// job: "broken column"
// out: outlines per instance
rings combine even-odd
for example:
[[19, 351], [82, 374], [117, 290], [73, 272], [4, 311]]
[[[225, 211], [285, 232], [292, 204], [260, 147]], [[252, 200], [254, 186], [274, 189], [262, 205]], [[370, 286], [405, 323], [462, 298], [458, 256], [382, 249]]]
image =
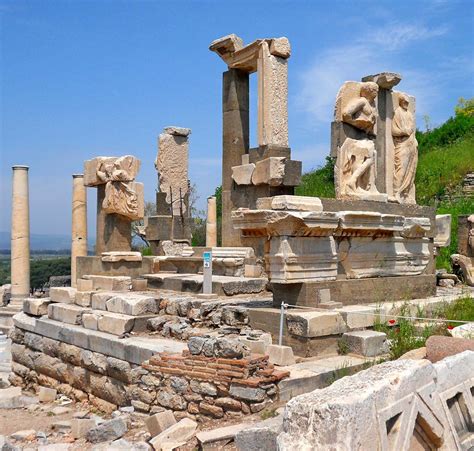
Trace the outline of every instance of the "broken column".
[[87, 256], [87, 195], [86, 188], [84, 184], [84, 174], [73, 174], [73, 181], [72, 208], [72, 233], [71, 256], [71, 286], [76, 287], [76, 258], [79, 256]]
[[165, 241], [171, 241], [175, 243], [184, 243], [191, 244], [189, 197], [190, 192], [188, 171], [189, 151], [189, 136], [192, 131], [188, 128], [170, 126], [165, 128], [158, 138], [158, 152], [155, 164], [158, 174], [158, 190], [156, 196], [157, 215], [149, 217], [146, 228], [146, 236], [151, 245], [153, 254], [163, 254], [162, 246]]
[[217, 239], [216, 208], [216, 197], [212, 196], [208, 198], [207, 207], [206, 233], [206, 247], [217, 247]]
[[[299, 185], [301, 174], [301, 162], [291, 161], [291, 151], [288, 146], [287, 61], [290, 56], [290, 45], [287, 38], [259, 39], [244, 47], [242, 39], [232, 34], [211, 42], [210, 50], [218, 54], [230, 69], [224, 73], [223, 84], [223, 158], [222, 181], [222, 246], [241, 246], [242, 242], [238, 232], [231, 226], [231, 212], [238, 208], [255, 208], [257, 198], [285, 194], [294, 194], [294, 186]], [[258, 73], [258, 148], [249, 149], [249, 73]]]
[[95, 251], [96, 255], [100, 255], [104, 252], [117, 251], [131, 252], [131, 221], [142, 219], [144, 215], [144, 203], [143, 184], [134, 181], [140, 167], [140, 161], [133, 156], [128, 155], [121, 157], [97, 157], [84, 163], [84, 186], [97, 187], [97, 211], [96, 244]]
[[28, 297], [30, 292], [30, 238], [29, 215], [29, 203], [28, 166], [13, 166], [12, 194], [11, 259], [11, 306], [22, 306], [22, 298]]

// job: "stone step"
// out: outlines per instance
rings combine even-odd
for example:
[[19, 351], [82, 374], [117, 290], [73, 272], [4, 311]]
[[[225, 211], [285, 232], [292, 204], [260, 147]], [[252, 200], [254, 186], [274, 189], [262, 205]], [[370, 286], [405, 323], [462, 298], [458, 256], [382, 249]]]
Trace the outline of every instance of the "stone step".
[[138, 316], [148, 314], [157, 314], [159, 311], [159, 300], [156, 296], [156, 293], [150, 292], [150, 294], [123, 293], [111, 292], [99, 292], [95, 293], [91, 293], [91, 298], [90, 307], [95, 310], [101, 310], [133, 316]]
[[160, 352], [167, 352], [171, 354], [180, 353], [188, 347], [186, 343], [160, 337], [138, 337], [120, 338], [109, 333], [87, 329], [81, 326], [68, 324], [64, 323], [44, 317], [39, 318], [31, 317], [20, 311], [13, 319], [15, 326], [25, 331], [32, 332], [39, 335], [80, 347], [80, 348], [103, 354], [138, 365]]
[[131, 287], [131, 277], [127, 276], [115, 276], [93, 275], [84, 275], [81, 279], [92, 280], [93, 284], [93, 290], [119, 291], [129, 291]]
[[[144, 274], [142, 277], [148, 281], [148, 288], [162, 289], [180, 292], [202, 293], [203, 274], [189, 274], [157, 273], [155, 274]], [[262, 292], [266, 289], [267, 279], [259, 278], [235, 277], [214, 275], [212, 281], [212, 292], [220, 296], [225, 295], [230, 296], [240, 294], [254, 294]]]
[[141, 332], [146, 331], [146, 324], [149, 319], [156, 316], [155, 314], [149, 315], [132, 316], [118, 313], [108, 312], [100, 310], [91, 310], [83, 314], [81, 323], [84, 328], [91, 330], [96, 330], [120, 336], [130, 332]]
[[99, 310], [83, 307], [72, 304], [53, 303], [48, 306], [48, 318], [62, 323], [80, 326], [90, 330], [97, 330], [119, 336], [133, 331], [137, 332], [146, 330], [146, 322], [152, 317], [156, 316], [156, 314], [138, 315], [133, 316], [114, 312]]

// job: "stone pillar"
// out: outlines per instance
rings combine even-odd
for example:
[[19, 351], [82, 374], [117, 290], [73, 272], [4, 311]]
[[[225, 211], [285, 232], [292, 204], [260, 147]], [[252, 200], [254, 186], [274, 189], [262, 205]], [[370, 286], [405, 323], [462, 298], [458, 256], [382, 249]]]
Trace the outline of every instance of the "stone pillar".
[[71, 286], [76, 287], [76, 258], [79, 256], [87, 256], [87, 195], [86, 188], [84, 184], [84, 174], [74, 174], [73, 179], [72, 206], [72, 232], [71, 255]]
[[264, 41], [261, 45], [257, 62], [258, 82], [258, 142], [259, 146], [270, 145], [275, 145], [283, 147], [289, 147], [288, 130], [288, 79], [287, 81], [288, 59], [270, 53], [270, 47], [268, 43]]
[[16, 306], [21, 307], [22, 303], [21, 299], [30, 295], [30, 238], [29, 215], [29, 203], [28, 166], [13, 166], [12, 201], [11, 253], [11, 306]]
[[127, 218], [118, 214], [113, 214], [106, 213], [102, 206], [105, 196], [106, 185], [97, 185], [97, 213], [96, 238], [95, 255], [100, 256], [103, 252], [112, 251], [120, 251], [129, 252], [131, 249], [131, 221]]
[[207, 209], [206, 234], [206, 247], [217, 247], [217, 226], [216, 222], [217, 218], [216, 209], [216, 197], [212, 196], [208, 198]]
[[241, 246], [239, 231], [233, 228], [231, 220], [231, 213], [234, 207], [231, 197], [232, 183], [232, 167], [242, 165], [242, 156], [249, 152], [249, 74], [238, 69], [230, 69], [223, 74], [223, 150], [222, 173], [222, 246]]

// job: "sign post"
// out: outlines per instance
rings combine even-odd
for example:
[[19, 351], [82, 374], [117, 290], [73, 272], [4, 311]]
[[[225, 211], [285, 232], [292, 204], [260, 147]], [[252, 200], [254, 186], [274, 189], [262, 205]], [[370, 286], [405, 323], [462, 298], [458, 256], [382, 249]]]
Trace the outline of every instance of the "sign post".
[[203, 294], [212, 294], [212, 252], [203, 252]]

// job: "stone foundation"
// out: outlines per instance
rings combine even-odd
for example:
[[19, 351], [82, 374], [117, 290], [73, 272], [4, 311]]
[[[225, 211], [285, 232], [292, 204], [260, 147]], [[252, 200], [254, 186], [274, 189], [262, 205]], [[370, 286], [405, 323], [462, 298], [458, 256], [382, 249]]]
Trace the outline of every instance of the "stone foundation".
[[[274, 306], [279, 307], [282, 301], [291, 305], [298, 305], [312, 307], [316, 307], [323, 301], [323, 297], [348, 305], [358, 304], [370, 302], [382, 302], [424, 298], [436, 295], [436, 277], [433, 273], [424, 275], [375, 278], [319, 281], [302, 283], [283, 284], [270, 282], [269, 287], [274, 296]], [[327, 291], [329, 289], [329, 297]]]
[[[131, 344], [130, 339], [107, 338], [110, 342], [100, 344], [100, 339], [106, 339], [105, 334], [97, 331], [86, 331], [76, 326], [63, 325], [60, 332], [56, 331], [51, 323], [47, 333], [58, 339], [36, 333], [36, 323], [49, 320], [36, 320], [21, 313], [11, 334], [12, 344], [12, 366], [11, 383], [36, 390], [41, 386], [51, 387], [77, 401], [88, 401], [100, 410], [111, 412], [122, 406], [132, 405], [136, 410], [154, 413], [165, 408], [173, 410], [177, 418], [187, 417], [204, 421], [210, 418], [232, 418], [260, 411], [278, 399], [278, 382], [290, 373], [278, 371], [268, 362], [268, 356], [254, 354], [240, 358], [208, 357], [202, 354], [194, 355], [185, 349], [182, 353], [164, 352], [154, 353], [146, 344], [140, 349], [140, 338], [135, 343], [136, 351], [126, 350]], [[165, 340], [155, 339], [147, 342], [155, 342], [158, 347]], [[177, 349], [184, 348], [184, 344], [177, 343]], [[69, 344], [65, 340], [82, 345]]]

